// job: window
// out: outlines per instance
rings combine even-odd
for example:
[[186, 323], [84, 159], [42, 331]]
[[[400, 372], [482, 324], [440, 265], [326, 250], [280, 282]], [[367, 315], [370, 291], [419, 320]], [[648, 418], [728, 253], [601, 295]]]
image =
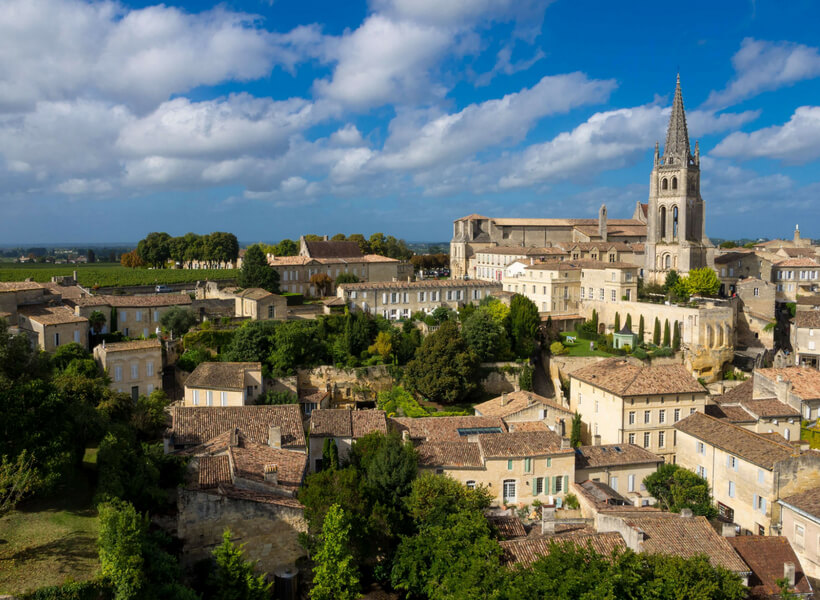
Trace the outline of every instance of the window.
[[207, 405], [212, 407], [213, 403], [213, 392], [209, 390], [206, 392], [207, 400]]
[[680, 420], [681, 412], [682, 411], [678, 408], [674, 409], [674, 422], [676, 422]]
[[585, 295], [584, 294], [584, 289], [582, 286], [580, 289], [580, 298], [583, 299], [584, 299]]
[[628, 477], [628, 491], [630, 492], [634, 492], [635, 490], [635, 475], [633, 474], [629, 474]]
[[699, 442], [696, 442], [696, 451], [698, 454], [705, 455], [705, 445], [701, 442], [697, 441]]
[[635, 424], [636, 416], [636, 412], [634, 411], [629, 411], [628, 419], [628, 423], [631, 425]]
[[658, 435], [658, 444], [660, 448], [664, 448], [665, 446], [665, 431], [660, 431]]
[[766, 513], [766, 499], [763, 497], [756, 494], [755, 493], [753, 501], [753, 505], [755, 509], [764, 514]]
[[192, 402], [193, 400], [193, 405], [196, 406], [199, 404], [199, 390], [195, 389], [193, 391], [193, 395]]
[[805, 544], [805, 528], [802, 524], [796, 523], [794, 525], [794, 540], [795, 545], [801, 549], [803, 549]]
[[148, 384], [147, 387], [147, 395], [149, 395], [154, 391], [154, 387], [153, 384]]
[[146, 364], [146, 375], [151, 378], [154, 374], [154, 367], [153, 362], [149, 361]]
[[539, 477], [534, 479], [533, 490], [533, 495], [541, 495], [544, 491], [544, 477]]
[[465, 482], [465, 484], [468, 489], [472, 490], [476, 488], [476, 482], [473, 480], [469, 480]]
[[650, 432], [646, 432], [644, 433], [643, 446], [645, 448], [649, 448], [651, 443], [651, 434]]
[[553, 458], [549, 457], [547, 459], [547, 468], [551, 468], [552, 466], [552, 459]]
[[227, 406], [227, 392], [221, 390], [220, 395], [220, 405], [223, 406]]
[[733, 498], [735, 497], [735, 484], [733, 481], [729, 481], [728, 484], [728, 497]]
[[507, 468], [507, 470], [512, 470], [513, 468], [513, 461], [512, 459], [508, 459]]
[[157, 322], [160, 320], [159, 312], [158, 310], [154, 310], [153, 313], [153, 319], [156, 323]]
[[757, 297], [758, 295], [759, 297], [759, 288], [754, 288], [753, 291], [753, 295]]
[[759, 469], [758, 472], [758, 482], [759, 484], [763, 484], [764, 482], [764, 471], [761, 469]]
[[137, 364], [132, 364], [131, 367], [131, 379], [137, 379], [139, 376], [139, 365]]
[[690, 413], [689, 413], [690, 415], [695, 413], [696, 412], [696, 408], [692, 407], [691, 409], [690, 407]]
[[74, 333], [74, 342], [79, 344], [80, 342], [80, 332], [79, 330], [75, 330]]
[[60, 344], [60, 335], [59, 333], [55, 333], [54, 336], [54, 344], [55, 346], [59, 346]]
[[660, 411], [659, 409], [659, 424], [664, 424], [665, 422], [665, 409], [661, 409]]
[[604, 296], [605, 291], [604, 288], [600, 288], [599, 291], [599, 300], [603, 301], [605, 299]]
[[631, 444], [635, 444], [636, 438], [636, 434], [634, 433], [629, 433], [628, 438], [629, 443]]
[[504, 500], [515, 500], [517, 496], [516, 493], [516, 480], [503, 480], [503, 496]]
[[707, 476], [707, 470], [706, 468], [699, 465], [698, 466], [696, 470], [696, 471], [699, 476], [705, 479]]
[[614, 477], [610, 477], [610, 482], [609, 484], [611, 488], [617, 492], [618, 490], [618, 477], [616, 476], [612, 476]]
[[651, 421], [651, 411], [649, 410], [645, 410], [644, 413], [644, 421], [643, 419], [644, 424], [649, 424]]
[[530, 458], [525, 458], [524, 461], [524, 472], [527, 473], [531, 473], [532, 471], [532, 459]]
[[123, 310], [118, 313], [118, 321], [123, 322], [127, 320], [127, 310]]
[[135, 313], [135, 321], [140, 322], [142, 319], [142, 311], [140, 310], [136, 310]]
[[115, 382], [119, 382], [122, 381], [122, 376], [123, 378], [122, 371], [122, 367], [120, 366], [116, 366], [115, 369], [115, 374], [114, 378]]
[[729, 455], [727, 457], [727, 468], [731, 469], [735, 471], [738, 471], [738, 461], [736, 457]]
[[558, 493], [563, 491], [563, 477], [557, 475], [554, 479], [554, 484], [553, 488], [555, 493]]
[[616, 301], [616, 291], [617, 290], [613, 289], [611, 291], [611, 301]]
[[594, 412], [597, 413], [598, 413], [599, 407], [599, 403], [597, 399], [595, 402], [595, 408]]
[[588, 295], [589, 299], [594, 299], [594, 289], [591, 287], [589, 287], [588, 292], [589, 292]]

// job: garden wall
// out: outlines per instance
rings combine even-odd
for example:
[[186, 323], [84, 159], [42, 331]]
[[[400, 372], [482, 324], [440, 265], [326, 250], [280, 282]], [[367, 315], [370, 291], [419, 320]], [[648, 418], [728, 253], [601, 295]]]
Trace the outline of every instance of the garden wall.
[[332, 405], [356, 401], [373, 401], [378, 392], [391, 389], [395, 382], [386, 365], [343, 369], [325, 365], [309, 369], [299, 369], [297, 372], [298, 390], [313, 389], [325, 390], [330, 386]]
[[487, 393], [499, 395], [506, 393], [518, 391], [520, 389], [519, 382], [519, 378], [523, 365], [515, 362], [494, 362], [490, 363], [481, 363], [482, 378], [480, 384], [483, 390]]

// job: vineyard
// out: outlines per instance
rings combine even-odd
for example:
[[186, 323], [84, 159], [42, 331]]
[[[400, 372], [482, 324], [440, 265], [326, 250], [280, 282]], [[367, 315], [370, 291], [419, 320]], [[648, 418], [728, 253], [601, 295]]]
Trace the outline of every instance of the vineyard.
[[117, 263], [82, 264], [72, 265], [0, 263], [0, 281], [21, 281], [30, 278], [37, 282], [48, 282], [53, 276], [70, 276], [77, 270], [79, 284], [86, 287], [99, 287], [188, 283], [209, 279], [231, 279], [237, 276], [238, 270], [216, 269], [202, 269], [194, 270], [172, 269], [156, 270], [144, 268], [126, 268]]

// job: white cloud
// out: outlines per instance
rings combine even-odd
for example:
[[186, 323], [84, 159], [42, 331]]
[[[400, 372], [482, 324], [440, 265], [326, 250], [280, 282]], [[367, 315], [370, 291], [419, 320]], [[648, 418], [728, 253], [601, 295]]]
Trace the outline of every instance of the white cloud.
[[56, 188], [59, 192], [70, 195], [82, 195], [101, 194], [110, 192], [113, 188], [109, 182], [98, 179], [80, 179], [74, 178], [60, 183]]
[[820, 76], [820, 53], [817, 48], [788, 42], [770, 42], [747, 38], [742, 41], [740, 50], [733, 56], [732, 61], [736, 74], [734, 78], [724, 90], [711, 92], [704, 106], [714, 108], [724, 108], [765, 91], [769, 91], [804, 80]]
[[364, 141], [358, 128], [350, 123], [344, 126], [333, 133], [330, 138], [331, 143], [337, 146], [359, 146], [364, 144]]
[[794, 164], [801, 164], [820, 158], [820, 106], [804, 106], [796, 109], [789, 121], [782, 126], [772, 126], [749, 133], [739, 132], [732, 133], [719, 143], [712, 152], [715, 156], [745, 159], [758, 158], [771, 158]]

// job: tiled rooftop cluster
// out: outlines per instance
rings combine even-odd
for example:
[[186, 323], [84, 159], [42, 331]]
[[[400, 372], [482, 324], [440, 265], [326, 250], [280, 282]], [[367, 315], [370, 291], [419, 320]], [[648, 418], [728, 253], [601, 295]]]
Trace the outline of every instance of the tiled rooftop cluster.
[[602, 389], [620, 397], [651, 395], [692, 393], [705, 393], [705, 389], [683, 365], [642, 366], [621, 358], [611, 358], [571, 372], [571, 377]]
[[201, 388], [239, 390], [245, 389], [245, 372], [250, 371], [261, 371], [261, 363], [257, 362], [201, 362], [194, 370], [185, 382], [186, 387], [193, 388]]

